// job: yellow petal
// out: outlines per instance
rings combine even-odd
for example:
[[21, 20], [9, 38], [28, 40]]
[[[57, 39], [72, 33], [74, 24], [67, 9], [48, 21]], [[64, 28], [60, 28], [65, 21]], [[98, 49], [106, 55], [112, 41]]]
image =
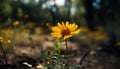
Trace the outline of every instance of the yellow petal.
[[52, 27], [52, 31], [55, 32], [60, 32], [62, 30], [58, 27]]
[[64, 35], [64, 40], [69, 38], [73, 35], [66, 35], [65, 37]]
[[73, 30], [76, 30], [78, 27], [78, 25], [75, 25], [73, 28]]
[[62, 28], [62, 25], [59, 23], [57, 23], [58, 27], [61, 28]]
[[65, 25], [63, 21], [62, 23], [62, 27], [65, 27]]
[[51, 33], [52, 37], [62, 38], [61, 37], [63, 36], [59, 33]]
[[76, 34], [80, 33], [80, 29], [77, 30], [72, 32], [70, 33], [72, 34]]
[[73, 25], [75, 24], [72, 25], [69, 27], [70, 31], [75, 31], [77, 29], [78, 25]]
[[69, 22], [67, 20], [65, 26], [66, 24], [66, 28], [69, 24]]

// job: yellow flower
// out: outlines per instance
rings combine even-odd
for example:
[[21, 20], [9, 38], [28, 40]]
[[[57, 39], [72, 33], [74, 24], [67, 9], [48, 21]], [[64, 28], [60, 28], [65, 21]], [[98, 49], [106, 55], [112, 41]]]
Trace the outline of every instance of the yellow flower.
[[117, 41], [116, 46], [120, 46], [120, 42], [118, 42]]
[[11, 40], [5, 40], [7, 41], [3, 44], [8, 45], [11, 43]]
[[11, 43], [11, 40], [8, 40], [6, 41], [8, 45], [9, 44]]
[[69, 38], [74, 35], [79, 33], [80, 31], [80, 29], [77, 29], [78, 27], [79, 26], [74, 24], [76, 23], [70, 24], [69, 24], [68, 20], [66, 23], [62, 22], [62, 24], [58, 23], [57, 22], [57, 26], [52, 27], [51, 30], [54, 32], [51, 33], [52, 37], [63, 38], [64, 40]]
[[3, 37], [0, 37], [0, 42], [3, 42]]
[[21, 23], [19, 21], [15, 21], [13, 24], [13, 26], [17, 26]]

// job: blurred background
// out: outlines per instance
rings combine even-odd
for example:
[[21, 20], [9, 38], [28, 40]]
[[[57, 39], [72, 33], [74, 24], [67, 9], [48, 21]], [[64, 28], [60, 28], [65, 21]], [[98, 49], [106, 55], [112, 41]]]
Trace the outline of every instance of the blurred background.
[[[70, 41], [69, 43], [71, 47], [72, 52], [77, 53], [77, 55], [83, 54], [81, 53], [85, 51], [87, 50], [85, 49], [89, 49], [92, 51], [103, 51], [102, 56], [108, 56], [108, 53], [111, 61], [105, 61], [107, 63], [108, 62], [108, 66], [110, 66], [109, 64], [114, 63], [114, 65], [118, 64], [118, 69], [120, 68], [118, 62], [117, 63], [118, 59], [120, 61], [119, 57], [120, 47], [120, 0], [0, 0], [0, 35], [4, 36], [7, 39], [11, 39], [12, 43], [6, 50], [7, 52], [11, 52], [17, 55], [21, 53], [22, 54], [27, 54], [32, 56], [36, 53], [37, 53], [41, 52], [39, 51], [40, 49], [45, 50], [48, 46], [52, 46], [54, 43], [54, 39], [50, 36], [50, 32], [51, 32], [49, 28], [51, 25], [56, 25], [58, 21], [59, 22], [64, 22], [68, 21], [71, 23], [75, 23], [80, 26], [78, 27], [81, 29], [81, 33], [74, 37], [69, 40]], [[33, 47], [38, 47], [34, 49], [33, 53], [30, 51], [33, 50]], [[114, 69], [114, 66], [110, 68], [104, 68], [107, 69]], [[104, 58], [102, 58], [102, 60], [106, 60], [108, 57]], [[11, 59], [15, 56], [8, 58]], [[116, 56], [118, 57], [112, 57], [114, 56], [112, 55]], [[79, 52], [80, 50], [81, 52], [80, 54]], [[107, 51], [107, 55], [105, 54]]]
[[108, 32], [111, 36], [115, 38], [114, 40], [117, 41], [119, 41], [119, 31], [120, 19], [119, 21], [120, 13], [119, 14], [120, 10], [119, 8], [120, 6], [120, 1], [118, 0], [98, 0], [0, 0], [0, 28], [8, 28], [12, 26], [12, 24], [16, 21], [21, 23], [19, 24], [26, 25], [35, 24], [31, 26], [33, 27], [28, 27], [32, 29], [33, 28], [42, 25], [46, 25], [44, 24], [49, 23], [52, 25], [56, 25], [57, 22], [66, 21], [74, 22], [78, 24], [78, 25], [83, 27], [87, 27], [92, 30], [96, 30], [99, 28], [101, 28]]

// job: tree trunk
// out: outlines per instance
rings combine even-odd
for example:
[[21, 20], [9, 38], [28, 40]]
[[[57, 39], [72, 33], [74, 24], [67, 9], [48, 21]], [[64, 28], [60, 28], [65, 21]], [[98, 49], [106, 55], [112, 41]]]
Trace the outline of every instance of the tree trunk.
[[85, 6], [87, 11], [86, 14], [86, 18], [87, 24], [89, 29], [94, 30], [95, 30], [94, 15], [93, 12], [94, 14], [93, 9], [93, 5], [92, 7], [93, 0], [86, 0], [85, 2]]

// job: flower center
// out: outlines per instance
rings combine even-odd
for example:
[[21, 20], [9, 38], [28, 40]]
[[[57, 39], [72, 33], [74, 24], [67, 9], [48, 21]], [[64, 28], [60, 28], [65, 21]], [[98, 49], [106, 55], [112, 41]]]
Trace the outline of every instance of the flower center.
[[66, 27], [62, 29], [61, 33], [63, 36], [68, 35], [70, 34], [70, 30]]

